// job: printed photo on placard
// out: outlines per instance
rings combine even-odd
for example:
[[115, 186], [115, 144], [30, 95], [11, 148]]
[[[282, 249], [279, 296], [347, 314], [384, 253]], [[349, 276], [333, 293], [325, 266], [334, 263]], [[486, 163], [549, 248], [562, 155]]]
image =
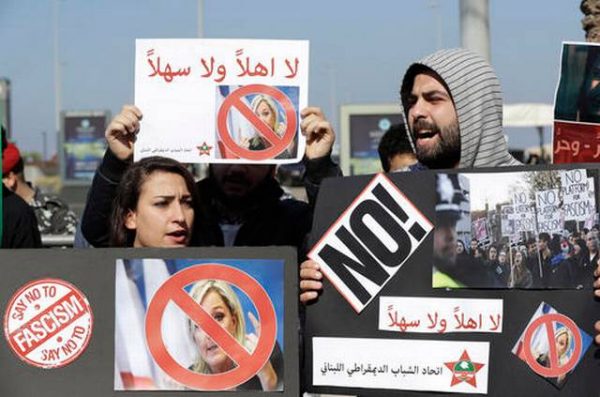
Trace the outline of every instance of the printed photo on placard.
[[592, 341], [592, 337], [582, 330], [568, 316], [558, 313], [556, 309], [546, 303], [542, 302], [534, 314], [513, 348], [512, 352], [529, 365], [532, 370], [559, 388], [563, 387], [568, 377], [574, 370], [585, 354]]
[[230, 390], [283, 391], [283, 314], [284, 310], [283, 287], [283, 261], [252, 259], [241, 260], [227, 259], [212, 260], [202, 259], [131, 259], [116, 261], [115, 338], [115, 390], [202, 390], [211, 391]]
[[433, 271], [432, 284], [434, 288], [561, 288], [566, 289], [591, 288], [594, 270], [598, 265], [598, 219], [596, 191], [598, 170], [573, 169], [567, 170], [491, 173], [437, 174], [436, 226], [434, 233]]
[[249, 86], [217, 86], [216, 98], [217, 120], [217, 156], [221, 158], [240, 158], [259, 159], [267, 155], [276, 159], [288, 159], [296, 157], [298, 141], [297, 134], [299, 127], [299, 87], [288, 86], [284, 87], [278, 87], [257, 85]]
[[554, 163], [595, 162], [600, 161], [600, 146], [597, 142], [600, 134], [600, 45], [593, 43], [563, 43], [561, 59], [560, 78], [556, 92], [554, 116], [553, 159]]

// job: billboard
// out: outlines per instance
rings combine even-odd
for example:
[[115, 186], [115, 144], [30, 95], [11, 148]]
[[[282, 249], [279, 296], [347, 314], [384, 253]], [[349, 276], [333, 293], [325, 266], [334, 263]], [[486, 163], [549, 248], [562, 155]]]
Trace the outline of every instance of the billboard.
[[89, 184], [104, 154], [106, 144], [104, 133], [109, 117], [109, 112], [104, 110], [88, 110], [84, 111], [61, 111], [60, 157], [61, 175], [65, 184]]
[[345, 175], [371, 174], [382, 171], [377, 149], [381, 138], [390, 127], [395, 124], [403, 124], [400, 105], [396, 104], [374, 104], [372, 105], [345, 105], [341, 107], [341, 135], [340, 142], [341, 146], [340, 157], [341, 167]]

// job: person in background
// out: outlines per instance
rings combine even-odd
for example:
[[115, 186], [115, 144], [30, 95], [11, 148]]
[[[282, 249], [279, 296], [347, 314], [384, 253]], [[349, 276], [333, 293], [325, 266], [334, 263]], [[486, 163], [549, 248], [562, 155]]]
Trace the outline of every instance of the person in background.
[[470, 250], [469, 252], [471, 256], [475, 256], [478, 248], [479, 248], [479, 242], [477, 238], [472, 238], [470, 242]]
[[[551, 266], [552, 253], [549, 246], [551, 239], [548, 233], [543, 232], [539, 234], [537, 243], [538, 251], [537, 259], [539, 262], [539, 266], [533, 266], [532, 274], [534, 281], [534, 288], [547, 288], [549, 285]], [[539, 280], [539, 284], [536, 284], [536, 280]]]
[[588, 287], [593, 283], [593, 271], [595, 270], [595, 266], [589, 263], [589, 254], [585, 240], [581, 238], [576, 238], [573, 243], [573, 257], [572, 257], [574, 269], [573, 270], [574, 282], [581, 287], [587, 286]]
[[41, 235], [74, 235], [77, 227], [77, 218], [74, 212], [70, 210], [68, 205], [60, 198], [42, 193], [38, 188], [32, 186], [32, 184], [26, 181], [24, 173], [24, 162], [17, 147], [13, 144], [9, 144], [9, 151], [7, 161], [7, 170], [3, 174], [3, 184], [10, 190], [22, 198], [28, 204], [32, 207], [36, 216], [39, 230]]
[[527, 256], [525, 251], [518, 250], [513, 254], [514, 260], [512, 264], [511, 269], [508, 285], [511, 288], [531, 288], [532, 284], [532, 276], [529, 270], [526, 265], [526, 260]]
[[378, 152], [382, 168], [386, 172], [395, 172], [408, 171], [417, 161], [416, 156], [409, 140], [404, 124], [394, 124], [384, 134], [378, 146]]
[[[2, 187], [2, 235], [1, 248], [38, 248], [42, 247], [41, 240], [36, 218], [32, 208], [20, 197], [11, 191], [3, 184]], [[8, 142], [5, 129], [1, 127], [2, 170], [3, 179], [10, 171], [18, 160], [19, 156], [18, 149], [13, 144]]]

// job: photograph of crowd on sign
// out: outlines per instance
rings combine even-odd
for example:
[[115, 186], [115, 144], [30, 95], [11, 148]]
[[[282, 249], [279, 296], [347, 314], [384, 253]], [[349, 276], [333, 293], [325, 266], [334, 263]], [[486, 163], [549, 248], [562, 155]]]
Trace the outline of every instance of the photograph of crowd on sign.
[[591, 344], [592, 338], [575, 324], [570, 318], [562, 314], [546, 303], [542, 302], [530, 320], [526, 328], [513, 348], [512, 353], [527, 363], [534, 372], [547, 379], [558, 388], [562, 388], [566, 381], [567, 377], [575, 368], [580, 361]]
[[591, 288], [594, 270], [598, 265], [599, 254], [598, 217], [596, 189], [598, 178], [598, 170], [573, 169], [568, 170], [464, 174], [437, 174], [437, 194], [432, 283], [434, 288], [531, 288], [535, 289], [556, 288], [570, 289], [586, 287]]
[[229, 159], [241, 159], [261, 160], [271, 157], [277, 159], [291, 159], [296, 157], [298, 146], [299, 118], [298, 110], [299, 102], [299, 86], [269, 86], [256, 84], [245, 86], [217, 86], [216, 98], [217, 122], [216, 130], [217, 134], [215, 138], [218, 145], [216, 153], [218, 158]]
[[185, 259], [170, 260], [156, 259], [129, 259], [116, 261], [115, 336], [115, 390], [236, 390], [283, 391], [283, 315], [284, 309], [283, 286], [283, 260]]
[[600, 161], [600, 146], [597, 142], [600, 132], [600, 45], [591, 43], [563, 43], [561, 62], [560, 78], [555, 99], [553, 150], [554, 154], [554, 163], [595, 162]]

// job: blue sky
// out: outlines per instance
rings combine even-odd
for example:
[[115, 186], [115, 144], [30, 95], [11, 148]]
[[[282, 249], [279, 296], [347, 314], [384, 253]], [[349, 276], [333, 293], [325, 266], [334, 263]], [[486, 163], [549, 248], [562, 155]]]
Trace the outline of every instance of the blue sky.
[[[193, 0], [0, 0], [0, 75], [11, 79], [13, 136], [24, 151], [42, 151], [42, 131], [48, 132], [49, 155], [56, 151], [54, 83], [53, 8], [55, 1], [58, 5], [58, 34], [63, 110], [108, 109], [115, 115], [122, 105], [133, 101], [134, 38], [188, 38], [197, 36], [198, 1]], [[418, 0], [328, 1], [306, 0], [301, 2], [224, 0], [204, 0], [204, 37], [216, 38], [310, 39], [310, 70], [309, 103], [323, 108], [335, 126], [339, 126], [338, 109], [341, 104], [398, 102], [399, 82], [407, 66], [413, 61], [437, 49], [440, 28], [443, 48], [460, 46], [459, 0]], [[557, 82], [561, 40], [584, 41], [579, 1], [509, 0], [490, 0], [490, 14], [492, 63], [501, 81], [506, 103], [525, 102], [552, 103]], [[534, 129], [509, 130], [511, 143], [536, 144], [538, 138]]]

